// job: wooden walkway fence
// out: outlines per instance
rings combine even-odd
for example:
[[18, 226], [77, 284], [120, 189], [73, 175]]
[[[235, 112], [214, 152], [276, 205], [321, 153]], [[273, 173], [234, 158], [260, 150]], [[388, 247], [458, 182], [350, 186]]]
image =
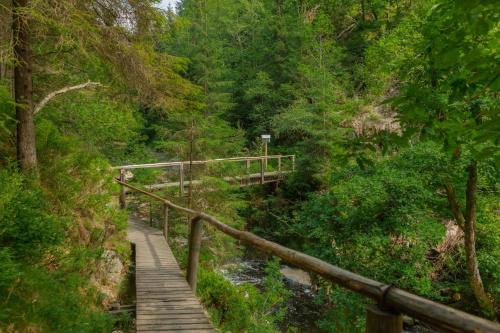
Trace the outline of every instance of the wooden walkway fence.
[[[127, 171], [139, 169], [177, 169], [177, 179], [164, 183], [149, 185], [145, 187], [152, 191], [164, 188], [179, 187], [179, 192], [182, 197], [185, 192], [185, 188], [191, 184], [191, 180], [186, 180], [186, 173], [195, 166], [206, 166], [221, 163], [228, 163], [235, 164], [244, 162], [244, 171], [242, 174], [233, 176], [222, 176], [222, 179], [230, 183], [237, 184], [243, 187], [253, 185], [268, 183], [274, 183], [283, 179], [285, 175], [289, 174], [295, 170], [295, 155], [271, 155], [267, 156], [236, 157], [194, 161], [182, 161], [127, 165], [119, 166], [112, 168], [120, 171], [119, 177], [121, 181], [126, 181], [126, 175]], [[252, 172], [252, 163], [259, 163], [259, 172]], [[121, 201], [124, 202], [124, 198], [127, 190], [123, 189], [121, 196]], [[202, 180], [193, 180], [192, 185], [202, 184]], [[268, 164], [274, 163], [275, 170], [269, 170]]]
[[[192, 290], [196, 290], [199, 256], [202, 239], [202, 230], [204, 222], [218, 230], [259, 250], [279, 257], [286, 262], [309, 272], [317, 274], [338, 285], [369, 298], [375, 302], [366, 309], [366, 333], [401, 333], [403, 324], [402, 313], [415, 318], [442, 332], [495, 333], [500, 333], [500, 325], [496, 323], [429, 300], [402, 290], [392, 285], [388, 285], [362, 276], [330, 264], [319, 259], [264, 239], [249, 232], [238, 230], [227, 225], [210, 215], [177, 205], [155, 194], [117, 179], [119, 184], [135, 192], [140, 193], [158, 201], [162, 204], [163, 218], [163, 237], [168, 238], [169, 209], [173, 209], [179, 212], [187, 214], [190, 218], [189, 254], [188, 258], [187, 281]], [[138, 308], [142, 310], [144, 298], [138, 296]], [[138, 281], [143, 281], [141, 275], [144, 271], [137, 271]], [[148, 322], [144, 318], [140, 320], [141, 325]], [[160, 265], [161, 269], [168, 270], [168, 265], [164, 267]], [[154, 274], [161, 280], [161, 274]], [[169, 298], [167, 289], [164, 294]], [[165, 247], [163, 251], [169, 252]]]

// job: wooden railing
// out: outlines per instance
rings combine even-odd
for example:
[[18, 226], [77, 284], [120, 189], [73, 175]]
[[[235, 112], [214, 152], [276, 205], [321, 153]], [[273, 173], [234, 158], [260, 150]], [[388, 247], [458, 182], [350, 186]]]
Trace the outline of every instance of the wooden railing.
[[[275, 182], [282, 179], [285, 174], [295, 171], [295, 155], [271, 155], [267, 156], [235, 157], [205, 160], [165, 162], [145, 164], [138, 164], [118, 166], [112, 168], [120, 171], [119, 177], [121, 181], [126, 181], [126, 170], [160, 168], [178, 168], [178, 181], [165, 184], [158, 184], [150, 185], [149, 189], [156, 189], [173, 186], [178, 186], [180, 195], [184, 195], [184, 188], [189, 181], [185, 181], [185, 176], [186, 166], [207, 165], [215, 163], [229, 162], [234, 163], [241, 162], [245, 162], [245, 174], [238, 177], [223, 177], [228, 181], [238, 181], [241, 185], [262, 184], [269, 182]], [[266, 172], [268, 161], [277, 160], [276, 172]], [[254, 174], [250, 174], [251, 167], [251, 163], [256, 161], [260, 162], [260, 169], [258, 173]], [[287, 169], [284, 162], [287, 160], [291, 161], [291, 168]], [[124, 203], [125, 197], [125, 193], [123, 190], [120, 201]], [[200, 182], [196, 180], [192, 182]]]
[[279, 257], [288, 263], [305, 270], [319, 275], [334, 283], [357, 293], [370, 298], [376, 302], [367, 308], [366, 333], [401, 333], [403, 324], [402, 313], [415, 318], [445, 332], [500, 333], [500, 325], [496, 323], [429, 300], [402, 290], [392, 285], [388, 285], [362, 276], [330, 264], [319, 259], [272, 242], [257, 236], [252, 233], [235, 229], [221, 222], [213, 216], [174, 204], [170, 201], [159, 196], [117, 179], [120, 185], [159, 201], [163, 204], [163, 235], [168, 238], [168, 216], [169, 208], [185, 213], [190, 217], [189, 254], [188, 258], [187, 279], [192, 289], [196, 291], [198, 265], [202, 236], [203, 222], [207, 222], [218, 230], [230, 236], [265, 252]]
[[269, 155], [267, 156], [261, 156], [239, 157], [224, 158], [204, 160], [186, 161], [161, 162], [159, 163], [141, 164], [125, 165], [121, 166], [113, 167], [113, 169], [117, 169], [129, 170], [133, 169], [156, 168], [173, 167], [183, 165], [183, 166], [191, 164], [196, 165], [207, 164], [221, 162], [242, 162], [263, 161], [270, 160], [277, 159], [280, 166], [283, 159], [291, 159], [293, 164], [293, 170], [295, 167], [295, 155]]

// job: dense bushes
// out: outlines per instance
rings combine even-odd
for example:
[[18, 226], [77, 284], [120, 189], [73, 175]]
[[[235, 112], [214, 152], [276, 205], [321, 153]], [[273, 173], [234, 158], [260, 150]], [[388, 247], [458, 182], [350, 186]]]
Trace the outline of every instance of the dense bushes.
[[274, 333], [279, 331], [276, 325], [283, 319], [285, 312], [283, 305], [287, 298], [289, 293], [284, 287], [279, 269], [279, 260], [271, 260], [265, 270], [267, 275], [264, 281], [262, 292], [254, 286], [247, 283], [235, 286], [218, 273], [200, 269], [199, 276], [199, 283], [197, 289], [197, 293], [204, 305], [208, 308], [212, 321], [224, 332]]
[[5, 164], [0, 171], [0, 268], [0, 330], [7, 329], [22, 332], [36, 331], [47, 332], [107, 332], [112, 330], [115, 320], [103, 311], [102, 305], [107, 297], [98, 290], [99, 286], [92, 282], [92, 276], [100, 274], [99, 269], [104, 248], [112, 249], [126, 258], [129, 248], [123, 240], [123, 230], [126, 225], [126, 216], [111, 206], [112, 196], [116, 189], [107, 170], [109, 166], [104, 157], [94, 150], [89, 152], [76, 136], [64, 135], [51, 121], [40, 119], [37, 127], [40, 179], [29, 178], [17, 172], [15, 166], [8, 163], [9, 150], [2, 150]]
[[[99, 259], [101, 252], [76, 246], [70, 246], [66, 238], [70, 219], [52, 214], [48, 203], [39, 184], [23, 177], [13, 170], [5, 169], [0, 171], [0, 268], [0, 324], [0, 330], [7, 327], [20, 331], [40, 330], [48, 332], [100, 332], [110, 329], [113, 323], [112, 319], [98, 310], [99, 294], [89, 283], [88, 278], [82, 268]], [[85, 262], [85, 265], [76, 265], [77, 262]]]
[[36, 262], [50, 246], [62, 243], [64, 236], [64, 223], [63, 219], [52, 216], [47, 210], [47, 203], [40, 188], [35, 185], [30, 185], [28, 181], [18, 174], [13, 170], [0, 170], [0, 243], [3, 247], [8, 248], [10, 253], [13, 257]]
[[[353, 167], [336, 174], [328, 192], [313, 195], [303, 204], [292, 225], [292, 230], [299, 234], [306, 235], [303, 248], [307, 252], [340, 266], [369, 277], [410, 289], [424, 295], [432, 295], [432, 284], [429, 276], [432, 266], [426, 259], [426, 254], [429, 249], [437, 245], [444, 235], [444, 228], [437, 213], [446, 205], [446, 199], [435, 194], [436, 189], [431, 183], [434, 178], [429, 175], [432, 171], [416, 161], [400, 164], [410, 159], [409, 154], [403, 154], [394, 161], [383, 161], [368, 169]], [[411, 153], [413, 159], [424, 160], [435, 155], [435, 150], [418, 148]]]
[[[338, 169], [333, 175], [326, 190], [310, 194], [302, 203], [295, 202], [295, 211], [289, 212], [293, 204], [283, 204], [286, 192], [294, 184], [284, 186], [279, 197], [263, 201], [251, 212], [250, 220], [262, 220], [255, 229], [267, 237], [271, 234], [278, 241], [351, 271], [472, 312], [478, 312], [466, 278], [463, 244], [457, 243], [443, 251], [446, 231], [452, 219], [443, 185], [446, 176], [454, 179], [458, 189], [463, 191], [465, 180], [460, 178], [460, 165], [451, 166], [449, 159], [437, 146], [430, 144], [419, 144], [390, 157], [377, 157], [372, 165], [362, 168], [356, 165], [349, 165]], [[491, 172], [483, 172], [486, 176], [481, 178], [478, 223], [478, 250], [480, 267], [488, 290], [494, 295], [498, 295], [498, 268], [493, 265], [500, 259], [499, 240], [496, 233], [495, 212], [496, 174], [486, 162], [480, 167]], [[362, 331], [364, 324], [364, 304], [369, 300], [327, 283], [319, 282], [324, 287], [318, 299], [327, 309], [320, 324], [323, 329], [332, 332]], [[268, 210], [267, 216], [262, 209]]]

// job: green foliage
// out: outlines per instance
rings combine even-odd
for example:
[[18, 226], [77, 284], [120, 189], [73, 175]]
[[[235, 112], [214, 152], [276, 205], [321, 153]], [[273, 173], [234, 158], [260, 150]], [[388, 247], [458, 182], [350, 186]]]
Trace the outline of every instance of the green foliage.
[[272, 259], [268, 261], [264, 270], [266, 274], [263, 284], [263, 292], [261, 296], [261, 300], [256, 299], [256, 305], [260, 307], [260, 312], [265, 313], [269, 312], [268, 308], [273, 310], [272, 320], [275, 322], [279, 322], [283, 320], [287, 309], [282, 305], [290, 296], [292, 292], [286, 289], [282, 280], [282, 275], [280, 271], [280, 260], [274, 256]]
[[478, 256], [478, 260], [482, 275], [483, 280], [488, 290], [494, 299], [500, 299], [500, 293], [499, 283], [500, 279], [500, 272], [498, 268], [498, 263], [500, 260], [500, 225], [498, 222], [498, 190], [482, 196], [479, 202], [480, 211], [478, 215], [477, 236], [478, 241], [477, 246]]
[[65, 249], [69, 227], [69, 218], [51, 213], [49, 202], [38, 184], [26, 179], [14, 170], [5, 169], [0, 171], [0, 264], [3, 268], [0, 272], [0, 305], [2, 309], [0, 316], [0, 329], [14, 328], [20, 331], [39, 330], [43, 332], [107, 332], [113, 327], [113, 320], [95, 306], [101, 301], [99, 293], [90, 285], [86, 274], [100, 256], [101, 251], [75, 246]]
[[32, 260], [34, 261], [39, 260], [48, 248], [61, 242], [64, 236], [64, 222], [48, 213], [47, 208], [47, 204], [40, 189], [31, 185], [18, 174], [12, 171], [0, 170], [0, 244], [10, 251], [3, 252], [7, 259], [11, 255], [16, 258], [22, 258], [28, 261]]
[[233, 285], [218, 273], [200, 270], [199, 275], [199, 281], [197, 289], [197, 294], [200, 298], [203, 304], [207, 306], [212, 320], [222, 331], [241, 332], [279, 332], [276, 325], [283, 319], [286, 309], [282, 306], [288, 297], [289, 292], [284, 287], [280, 271], [279, 260], [271, 260], [265, 268], [266, 276], [263, 285], [263, 290], [259, 291], [257, 288], [249, 284]]
[[[0, 326], [6, 328], [11, 322], [16, 329], [23, 331], [28, 331], [34, 329], [44, 332], [109, 332], [113, 326], [113, 318], [95, 308], [95, 302], [98, 296], [95, 290], [88, 286], [86, 281], [80, 274], [63, 271], [58, 273], [50, 272], [40, 268], [34, 268], [24, 267], [18, 271], [17, 279], [11, 285], [7, 293], [3, 293], [2, 304], [3, 311], [0, 315]], [[85, 294], [81, 293], [81, 288], [85, 288]], [[22, 312], [25, 316], [18, 316]]]
[[193, 143], [193, 150], [192, 152], [193, 160], [200, 160], [212, 158], [217, 158], [233, 156], [237, 156], [243, 148], [243, 132], [228, 125], [228, 123], [216, 115], [210, 115], [200, 111], [196, 110], [186, 114], [185, 112], [173, 113], [163, 116], [156, 117], [151, 122], [155, 128], [153, 128], [153, 132], [150, 137], [153, 145], [158, 151], [165, 152], [172, 158], [185, 160], [189, 160], [191, 145], [191, 140]]
[[418, 43], [423, 43], [423, 36], [420, 30], [422, 25], [425, 21], [425, 15], [435, 1], [419, 1], [414, 4], [412, 9], [403, 17], [393, 29], [385, 30], [381, 37], [366, 49], [365, 58], [365, 65], [359, 70], [366, 85], [365, 93], [368, 98], [379, 102], [387, 96], [392, 96], [400, 84], [401, 76], [407, 74], [410, 76], [415, 75], [420, 65], [418, 58], [420, 55], [420, 50], [414, 46]]
[[[463, 250], [459, 245], [435, 257], [434, 251], [444, 239], [445, 232], [444, 224], [450, 217], [447, 200], [443, 192], [444, 177], [455, 179], [460, 189], [464, 187], [463, 169], [467, 164], [466, 160], [461, 166], [451, 160], [436, 144], [419, 144], [403, 150], [394, 156], [376, 159], [372, 165], [362, 168], [356, 165], [347, 166], [333, 174], [327, 190], [309, 195], [301, 204], [290, 205], [287, 201], [291, 192], [294, 198], [294, 178], [288, 180], [279, 197], [266, 199], [251, 211], [250, 221], [257, 221], [254, 230], [326, 261], [343, 268], [388, 284], [392, 284], [420, 295], [446, 303], [456, 302], [452, 299], [453, 292], [461, 294], [464, 298], [456, 305], [471, 311], [477, 311], [469, 306], [472, 297], [464, 270], [465, 260]], [[497, 295], [498, 270], [494, 263], [498, 260], [497, 243], [494, 210], [497, 204], [493, 198], [497, 192], [496, 171], [491, 163], [483, 163], [480, 169], [488, 171], [480, 181], [480, 194], [478, 222], [478, 248], [480, 268], [484, 273], [484, 283], [491, 294]], [[321, 294], [318, 301], [325, 306], [325, 312], [318, 326], [329, 332], [363, 331], [365, 299], [323, 281]]]
[[426, 259], [426, 253], [442, 239], [444, 232], [439, 220], [434, 214], [446, 207], [446, 200], [435, 197], [435, 188], [431, 183], [437, 175], [424, 168], [422, 164], [413, 162], [434, 159], [435, 149], [428, 148], [421, 151], [417, 149], [409, 159], [408, 152], [395, 160], [376, 163], [373, 167], [364, 170], [357, 167], [347, 169], [341, 174], [335, 175], [328, 193], [314, 195], [303, 205], [292, 226], [292, 231], [297, 234], [307, 235], [303, 242], [305, 251], [339, 266], [388, 283], [392, 283], [407, 289], [411, 289], [423, 295], [432, 295], [433, 290], [429, 274], [432, 270], [432, 265]]
[[[74, 105], [74, 114], [56, 114], [56, 109], [63, 106], [55, 102], [44, 110], [51, 112], [37, 119], [37, 144], [41, 181], [28, 180], [8, 164], [0, 172], [0, 264], [3, 268], [0, 274], [0, 295], [2, 312], [0, 316], [0, 330], [10, 327], [21, 331], [60, 332], [108, 332], [112, 330], [115, 320], [102, 310], [104, 297], [90, 281], [90, 276], [97, 273], [104, 246], [111, 248], [124, 257], [128, 255], [128, 247], [124, 247], [121, 233], [126, 226], [126, 215], [108, 205], [117, 189], [112, 183], [109, 165], [101, 153], [106, 153], [113, 157], [123, 153], [120, 149], [106, 143], [112, 137], [102, 138], [99, 133], [106, 133], [105, 127], [96, 128], [94, 120], [98, 115], [86, 116], [91, 110]], [[95, 149], [83, 141], [92, 139], [104, 150]], [[9, 146], [1, 146], [2, 150], [7, 161], [10, 151]], [[71, 119], [78, 119], [79, 124], [71, 123]], [[102, 117], [104, 127], [114, 122], [106, 123]]]
[[413, 58], [407, 69], [408, 78], [401, 95], [394, 99], [394, 104], [397, 108], [400, 122], [405, 126], [403, 141], [419, 133], [421, 139], [433, 140], [442, 144], [446, 150], [459, 156], [462, 149], [470, 151], [475, 161], [493, 157], [498, 161], [499, 155], [498, 142], [499, 138], [498, 103], [496, 96], [499, 87], [498, 42], [498, 7], [494, 1], [443, 1], [433, 7], [420, 29], [423, 38], [419, 39], [414, 48], [420, 51], [417, 64]]
[[318, 303], [325, 307], [325, 310], [321, 320], [318, 322], [318, 327], [325, 332], [331, 333], [356, 332], [360, 333], [365, 331], [365, 324], [363, 315], [366, 311], [366, 306], [370, 303], [367, 299], [353, 292], [334, 285], [330, 288], [322, 288], [316, 299]]
[[48, 119], [55, 124], [60, 132], [70, 134], [84, 144], [87, 149], [96, 151], [107, 157], [112, 163], [116, 163], [125, 158], [135, 158], [145, 156], [144, 152], [140, 155], [135, 151], [144, 149], [140, 132], [143, 126], [140, 114], [134, 111], [135, 106], [131, 104], [125, 104], [115, 101], [103, 94], [72, 93], [60, 98], [46, 107], [41, 115], [44, 119]]
[[0, 293], [5, 295], [5, 291], [10, 287], [17, 277], [19, 273], [19, 264], [15, 262], [15, 259], [13, 258], [12, 251], [6, 247], [1, 246], [0, 251], [0, 264], [2, 267], [2, 272], [0, 275]]
[[13, 110], [15, 104], [11, 97], [10, 93], [6, 86], [0, 84], [0, 133], [2, 137], [7, 131], [8, 133], [8, 128], [7, 123], [12, 121]]
[[[65, 135], [49, 121], [43, 120], [37, 124], [37, 147], [40, 154], [40, 171], [44, 180], [44, 187], [54, 209], [64, 213], [69, 213], [75, 206], [79, 206], [82, 212], [88, 211], [103, 213], [107, 211], [106, 205], [111, 198], [111, 193], [116, 187], [112, 181], [108, 163], [102, 156], [95, 152], [89, 151], [76, 139]], [[103, 183], [103, 179], [108, 180]]]

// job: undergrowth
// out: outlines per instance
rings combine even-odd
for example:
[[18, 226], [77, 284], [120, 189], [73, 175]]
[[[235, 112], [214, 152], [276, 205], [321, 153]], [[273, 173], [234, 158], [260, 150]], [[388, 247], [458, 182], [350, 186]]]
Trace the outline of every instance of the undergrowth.
[[52, 123], [42, 120], [37, 126], [38, 148], [40, 159], [40, 179], [20, 174], [14, 164], [4, 160], [5, 167], [0, 170], [0, 268], [0, 332], [111, 332], [115, 321], [105, 310], [109, 298], [101, 289], [103, 270], [103, 254], [106, 249], [115, 251], [126, 263], [129, 253], [129, 248], [124, 241], [124, 229], [126, 225], [126, 215], [112, 207], [113, 195], [116, 190], [107, 171], [109, 167], [106, 161], [98, 152], [85, 150], [76, 139], [63, 135]]

